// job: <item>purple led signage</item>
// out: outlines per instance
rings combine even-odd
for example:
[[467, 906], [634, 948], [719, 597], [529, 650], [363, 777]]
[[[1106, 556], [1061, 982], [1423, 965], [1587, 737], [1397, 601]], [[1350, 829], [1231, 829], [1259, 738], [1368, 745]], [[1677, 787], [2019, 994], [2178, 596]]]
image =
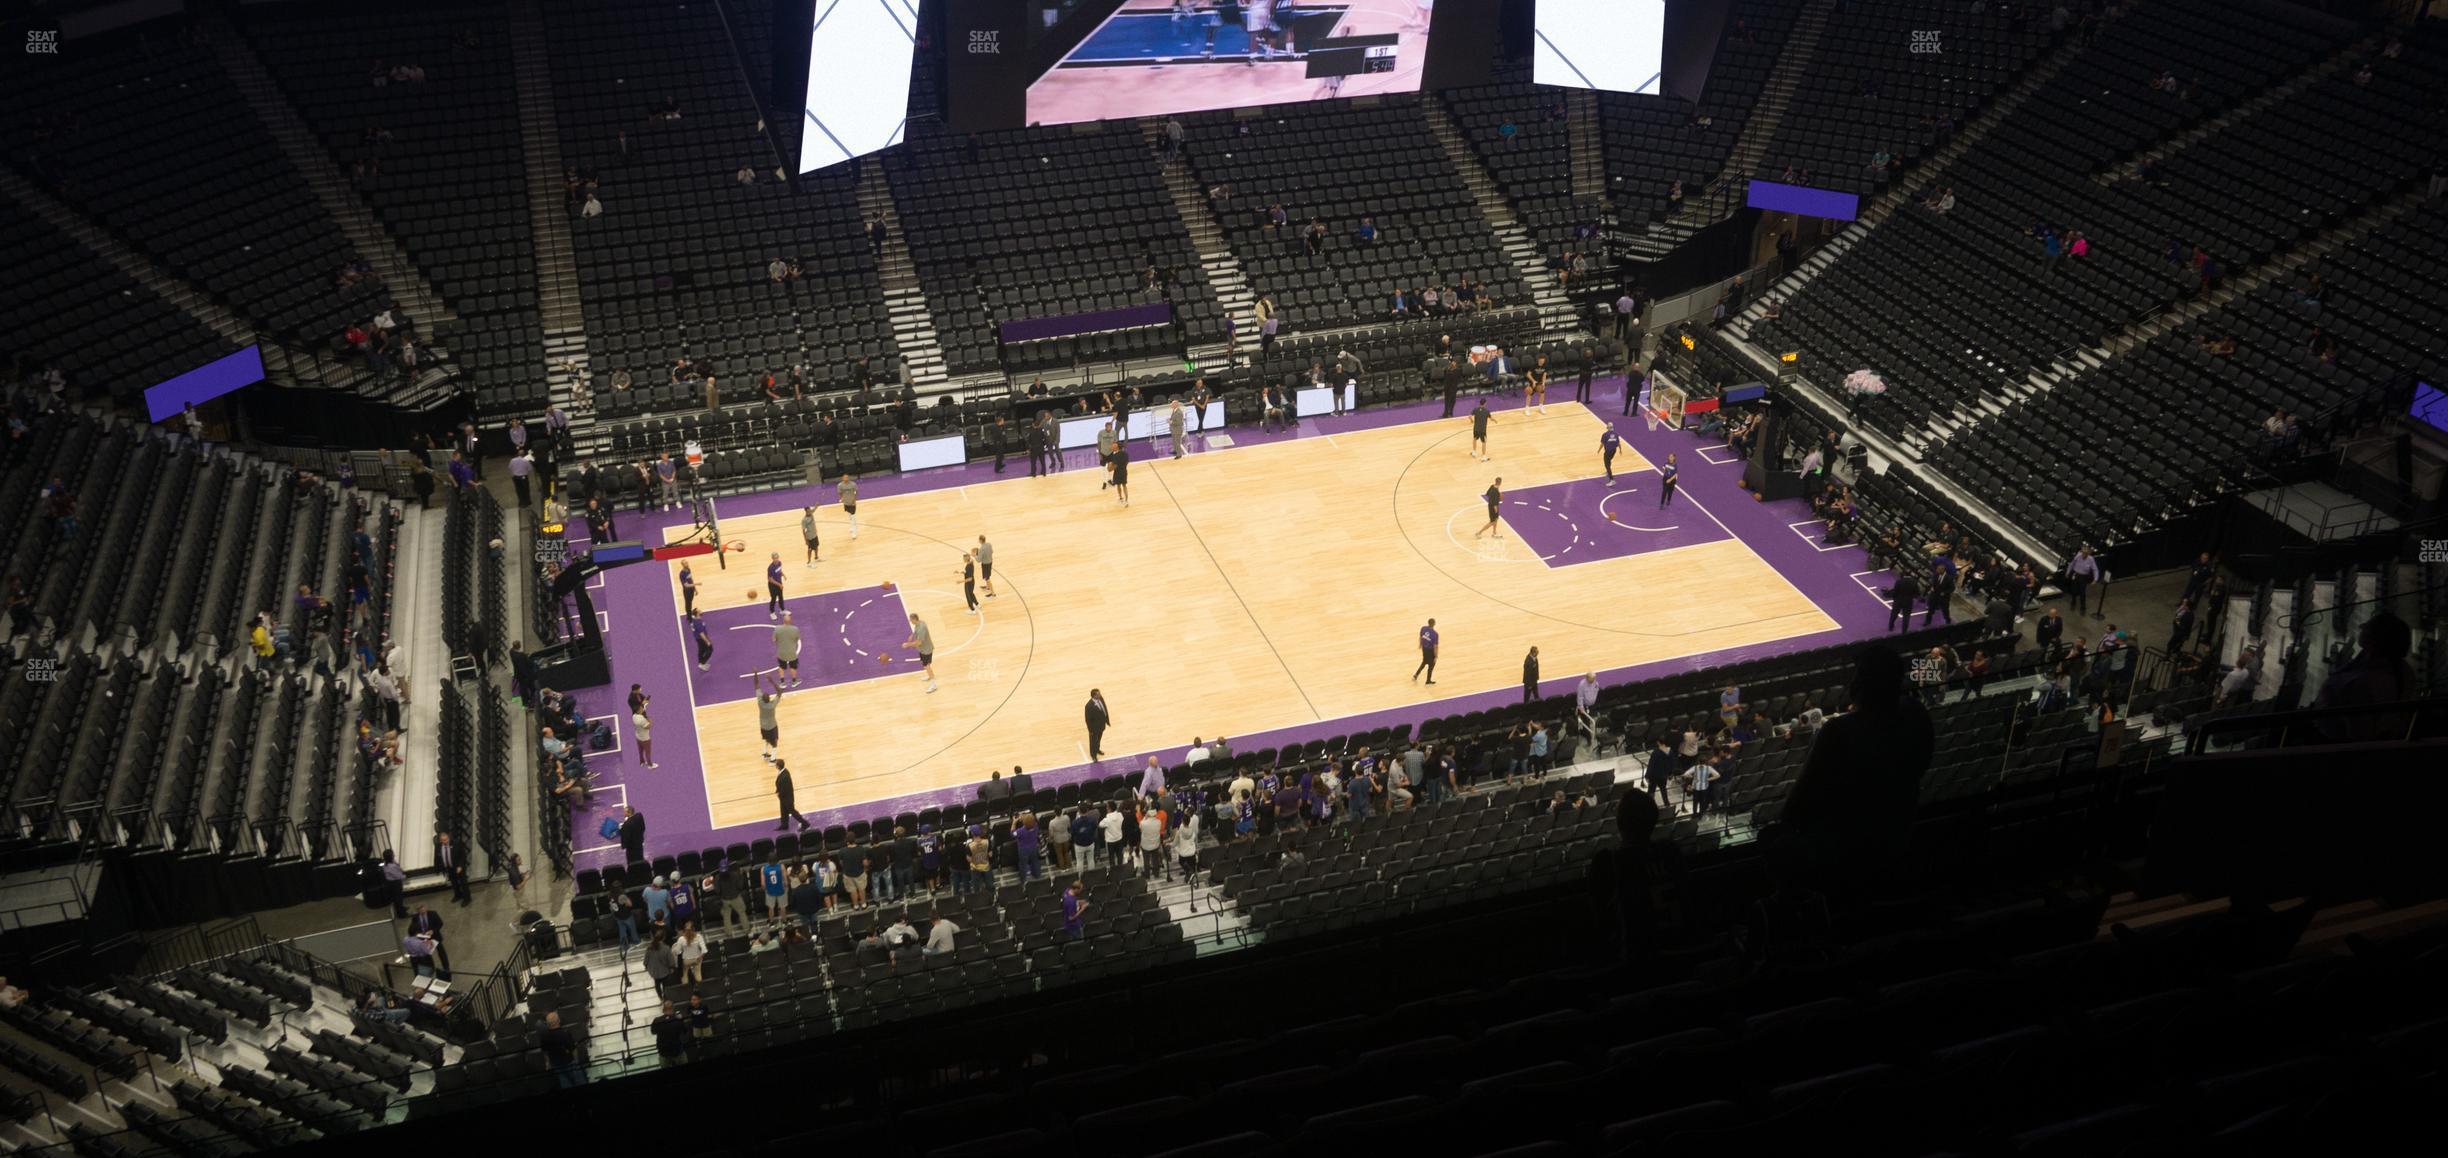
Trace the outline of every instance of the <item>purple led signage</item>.
[[148, 388], [145, 397], [151, 422], [159, 422], [177, 415], [190, 403], [202, 403], [264, 380], [265, 376], [260, 347], [251, 345], [243, 349]]
[[1759, 209], [1847, 221], [1855, 219], [1858, 213], [1859, 197], [1853, 194], [1754, 179], [1748, 182], [1748, 206]]

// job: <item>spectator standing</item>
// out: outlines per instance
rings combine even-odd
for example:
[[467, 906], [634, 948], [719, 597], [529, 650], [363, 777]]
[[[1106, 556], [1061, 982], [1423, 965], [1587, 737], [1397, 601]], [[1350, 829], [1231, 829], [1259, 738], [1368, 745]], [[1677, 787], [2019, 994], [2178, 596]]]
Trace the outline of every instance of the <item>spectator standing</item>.
[[[678, 961], [665, 933], [658, 930], [648, 944], [642, 956], [642, 966], [652, 982], [658, 994], [665, 992], [667, 985], [679, 970]], [[667, 1011], [671, 1009], [667, 1000], [663, 1007]]]
[[686, 1063], [690, 1036], [687, 1019], [676, 1011], [673, 1001], [666, 999], [661, 1002], [659, 1015], [651, 1022], [649, 1027], [656, 1044], [656, 1049], [660, 1060], [664, 1065]]
[[453, 845], [448, 831], [439, 831], [436, 835], [436, 864], [450, 885], [453, 901], [463, 905], [471, 903], [468, 884], [468, 867], [465, 862], [464, 850]]
[[1057, 873], [1071, 869], [1074, 859], [1072, 849], [1072, 813], [1067, 810], [1060, 813], [1045, 826], [1044, 836], [1052, 863], [1052, 871]]
[[558, 1011], [547, 1011], [545, 1018], [545, 1028], [539, 1035], [539, 1043], [560, 1088], [567, 1089], [586, 1084], [587, 1078], [585, 1065], [579, 1058], [576, 1039], [562, 1024]]
[[1117, 801], [1108, 805], [1099, 823], [1102, 851], [1106, 867], [1118, 869], [1123, 863], [1126, 848], [1125, 827], [1130, 818], [1126, 813], [1121, 803]]
[[1164, 871], [1165, 856], [1163, 848], [1164, 828], [1164, 814], [1151, 803], [1142, 803], [1137, 822], [1139, 837], [1137, 848], [1143, 875], [1157, 875]]
[[1850, 693], [1855, 710], [1828, 720], [1816, 737], [1780, 820], [1831, 895], [1876, 884], [1904, 852], [1934, 746], [1934, 728], [1918, 700], [1906, 692], [1904, 660], [1891, 650], [1869, 646], [1858, 657]]
[[1021, 878], [1024, 883], [1040, 875], [1042, 868], [1042, 836], [1033, 812], [1023, 811], [1013, 821], [1011, 827], [1012, 838], [1017, 851]]
[[651, 720], [646, 710], [651, 698], [641, 695], [631, 716], [631, 721], [638, 747], [641, 766], [647, 769], [654, 769], [660, 766], [652, 760], [651, 735]]
[[1093, 804], [1086, 804], [1068, 816], [1071, 833], [1071, 845], [1077, 870], [1083, 874], [1099, 867], [1100, 816]]
[[1075, 878], [1067, 887], [1062, 899], [1063, 928], [1070, 939], [1077, 941], [1083, 938], [1086, 915], [1091, 906], [1084, 893], [1084, 884]]
[[2066, 566], [2066, 577], [2074, 609], [2078, 612], [2089, 611], [2088, 592], [2090, 585], [2100, 577], [2100, 569], [2097, 561], [2086, 544], [2080, 548]]
[[674, 950], [679, 964], [679, 978], [686, 984], [702, 985], [704, 980], [702, 963], [707, 951], [705, 939], [693, 922], [682, 925]]

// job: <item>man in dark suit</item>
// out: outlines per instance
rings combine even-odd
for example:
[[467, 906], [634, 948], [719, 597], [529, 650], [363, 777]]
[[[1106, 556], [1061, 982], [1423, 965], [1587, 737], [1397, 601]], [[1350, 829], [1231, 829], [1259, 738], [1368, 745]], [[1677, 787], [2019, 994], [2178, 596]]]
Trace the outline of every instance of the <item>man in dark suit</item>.
[[1576, 390], [1576, 400], [1586, 406], [1593, 401], [1593, 380], [1597, 358], [1593, 349], [1585, 346], [1581, 351], [1581, 358]]
[[990, 772], [990, 779], [979, 786], [977, 793], [978, 799], [989, 802], [1001, 802], [1010, 799], [1013, 793], [1012, 785], [1004, 781], [1000, 771]]
[[428, 937], [432, 939], [436, 967], [440, 974], [446, 975], [451, 972], [446, 947], [442, 939], [444, 921], [438, 913], [431, 912], [424, 904], [418, 904], [409, 922], [409, 931], [411, 935]]
[[448, 831], [439, 831], [436, 835], [436, 865], [444, 874], [450, 885], [453, 899], [456, 903], [467, 904], [472, 901], [469, 893], [465, 850], [452, 844]]
[[1437, 359], [1431, 365], [1430, 378], [1441, 390], [1443, 405], [1443, 418], [1453, 418], [1461, 377], [1458, 365], [1453, 357], [1449, 354]]
[[775, 790], [780, 815], [776, 830], [787, 830], [792, 820], [796, 820], [802, 832], [811, 826], [795, 807], [795, 787], [792, 777], [783, 761], [777, 758], [775, 762], [776, 770]]
[[632, 808], [623, 806], [623, 819], [619, 827], [619, 837], [627, 863], [641, 863], [645, 861], [644, 843], [646, 827], [643, 816]]
[[1031, 777], [1023, 771], [1020, 766], [1015, 765], [1012, 773], [1007, 782], [1010, 786], [1010, 790], [1015, 796], [1024, 795], [1033, 791], [1033, 782]]
[[1522, 671], [1523, 693], [1523, 703], [1535, 702], [1538, 694], [1539, 668], [1538, 649], [1534, 646], [1529, 649], [1525, 658]]
[[1891, 614], [1887, 630], [1894, 630], [1900, 621], [1905, 629], [1910, 629], [1915, 599], [1921, 594], [1921, 585], [1913, 569], [1907, 564], [1899, 571], [1897, 579], [1890, 589]]
[[1085, 721], [1089, 737], [1088, 748], [1089, 757], [1092, 761], [1101, 757], [1101, 737], [1110, 725], [1110, 712], [1099, 690], [1093, 688], [1084, 710]]

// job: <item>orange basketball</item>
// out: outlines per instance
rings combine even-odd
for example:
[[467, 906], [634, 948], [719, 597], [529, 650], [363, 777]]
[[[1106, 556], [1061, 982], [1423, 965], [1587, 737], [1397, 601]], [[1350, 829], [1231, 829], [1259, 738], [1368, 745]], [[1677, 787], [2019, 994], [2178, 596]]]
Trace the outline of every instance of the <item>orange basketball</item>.
[[881, 583], [881, 590], [888, 593], [892, 592], [896, 590], [895, 584], [889, 580]]
[[752, 588], [745, 594], [744, 599], [751, 601], [756, 601], [759, 597], [759, 593]]
[[889, 665], [892, 661], [890, 654], [880, 653], [875, 656], [879, 665]]

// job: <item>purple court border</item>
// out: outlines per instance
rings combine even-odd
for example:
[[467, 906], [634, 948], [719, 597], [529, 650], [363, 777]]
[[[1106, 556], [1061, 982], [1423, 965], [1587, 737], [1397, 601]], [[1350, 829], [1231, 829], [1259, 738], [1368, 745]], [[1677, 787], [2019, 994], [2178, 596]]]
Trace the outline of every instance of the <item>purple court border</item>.
[[[594, 599], [606, 616], [614, 682], [574, 694], [588, 718], [614, 716], [620, 744], [589, 759], [597, 784], [593, 805], [573, 812], [573, 846], [580, 869], [619, 863], [619, 848], [596, 835], [601, 820], [627, 802], [647, 817], [649, 856], [753, 840], [774, 831], [770, 822], [714, 828], [698, 762], [695, 721], [687, 711], [652, 715], [660, 768], [641, 769], [623, 701], [632, 681], [663, 704], [687, 704], [689, 679], [698, 676], [664, 568], [644, 566], [608, 572]], [[1803, 499], [1760, 502], [1739, 486], [1743, 465], [1721, 446], [1684, 431], [1650, 429], [1638, 417], [1621, 417], [1625, 379], [1599, 378], [1591, 410], [1618, 430], [1629, 449], [1653, 463], [1679, 451], [1679, 493], [1671, 512], [1684, 526], [1703, 518], [1723, 534], [1742, 541], [1838, 625], [1831, 630], [1599, 672], [1602, 686], [1642, 681], [1880, 636], [1889, 611], [1878, 592], [1890, 577], [1873, 570], [1860, 546], [1823, 547]], [[1258, 750], [1520, 703], [1519, 687], [1505, 687], [1232, 738], [1236, 750]], [[1290, 431], [1266, 433], [1240, 425], [1227, 430], [1233, 448], [1439, 420], [1442, 404], [1429, 400], [1340, 416], [1312, 416]], [[966, 803], [975, 798], [974, 784], [806, 811], [809, 821], [820, 827]], [[997, 481], [992, 463], [981, 462], [860, 481], [864, 501]], [[1153, 754], [1170, 767], [1187, 752], [1184, 745], [1111, 754], [1096, 763], [1030, 770], [1040, 789], [1135, 771]], [[836, 501], [833, 484], [725, 497], [718, 504], [722, 518], [762, 515]], [[701, 592], [763, 586], [761, 566], [696, 570]], [[658, 543], [664, 529], [689, 522], [685, 511], [623, 515], [627, 536]], [[1654, 513], [1656, 475], [1619, 471], [1643, 499], [1609, 503], [1609, 514]], [[808, 632], [807, 648], [838, 648], [826, 627]], [[1578, 680], [1576, 672], [1544, 683], [1543, 694], [1562, 694]], [[1491, 410], [1519, 409], [1517, 398], [1489, 395]], [[1194, 435], [1189, 443], [1195, 453], [1229, 453]], [[1592, 481], [1549, 485], [1524, 491], [1599, 485]], [[1494, 448], [1501, 456], [1505, 429], [1497, 427]], [[802, 785], [800, 803], [822, 795]], [[1589, 470], [1595, 479], [1599, 459], [1593, 445]], [[1008, 473], [1023, 477], [1026, 465], [1017, 462]], [[793, 585], [809, 573], [793, 567]], [[1075, 471], [1086, 456], [1072, 454]]]

